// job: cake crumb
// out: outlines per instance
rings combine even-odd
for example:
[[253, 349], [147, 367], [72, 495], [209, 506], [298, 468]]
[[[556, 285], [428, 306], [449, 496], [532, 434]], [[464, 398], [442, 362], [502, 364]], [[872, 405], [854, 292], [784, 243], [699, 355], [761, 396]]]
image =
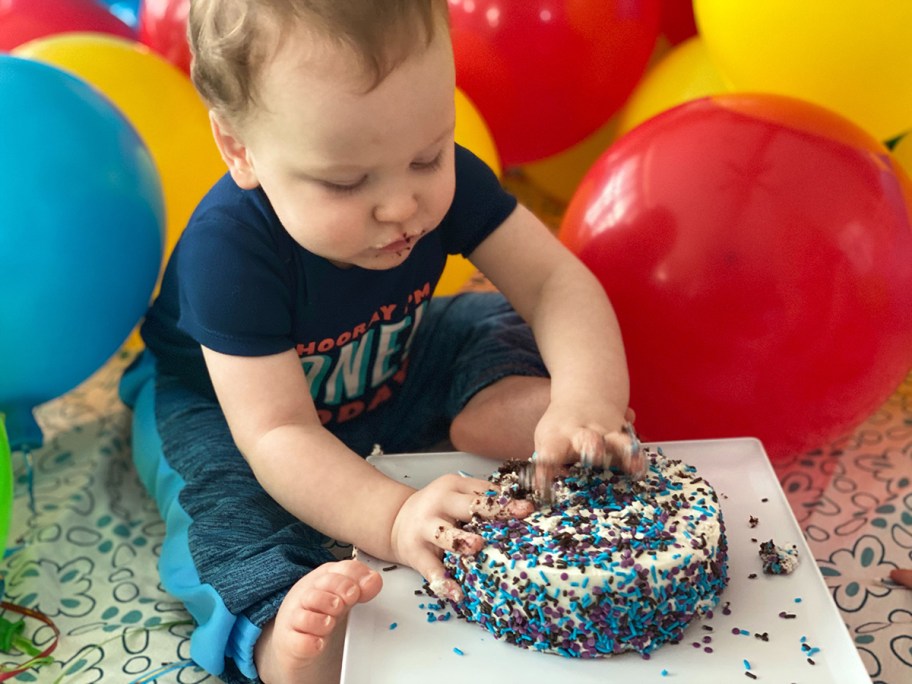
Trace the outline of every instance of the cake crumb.
[[760, 543], [759, 550], [759, 555], [761, 559], [764, 573], [774, 575], [791, 574], [799, 565], [797, 548], [793, 545], [789, 548], [777, 546], [771, 538], [769, 541]]

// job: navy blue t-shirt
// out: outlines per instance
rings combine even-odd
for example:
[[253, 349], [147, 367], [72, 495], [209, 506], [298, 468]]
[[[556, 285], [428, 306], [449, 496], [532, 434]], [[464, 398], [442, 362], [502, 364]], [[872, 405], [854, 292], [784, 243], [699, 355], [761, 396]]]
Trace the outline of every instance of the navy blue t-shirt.
[[298, 245], [283, 228], [262, 189], [242, 190], [226, 174], [199, 204], [173, 252], [162, 280], [160, 293], [147, 314], [141, 331], [147, 347], [157, 358], [159, 371], [180, 377], [187, 386], [215, 398], [200, 344], [222, 353], [243, 356], [261, 356], [296, 349], [308, 379], [312, 396], [325, 424], [344, 418], [346, 404], [369, 410], [391, 398], [402, 383], [410, 343], [449, 254], [469, 254], [515, 209], [516, 199], [503, 190], [493, 172], [472, 153], [457, 145], [455, 156], [456, 189], [453, 203], [438, 228], [419, 240], [404, 263], [388, 271], [338, 267]]

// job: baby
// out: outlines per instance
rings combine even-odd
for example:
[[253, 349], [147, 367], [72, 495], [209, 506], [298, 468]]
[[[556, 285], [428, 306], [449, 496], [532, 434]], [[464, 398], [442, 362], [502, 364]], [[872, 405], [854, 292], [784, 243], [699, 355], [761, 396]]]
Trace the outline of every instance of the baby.
[[[420, 450], [448, 438], [457, 449], [503, 459], [537, 455], [538, 473], [581, 458], [636, 471], [624, 433], [629, 378], [616, 317], [598, 281], [534, 216], [501, 188], [494, 174], [472, 154], [454, 143], [454, 67], [445, 0], [193, 0], [189, 20], [194, 82], [208, 105], [214, 138], [229, 171], [203, 199], [170, 258], [159, 294], [142, 327], [147, 349], [125, 374], [121, 394], [134, 411], [134, 456], [140, 477], [156, 498], [168, 529], [159, 564], [164, 587], [184, 602], [198, 624], [190, 642], [192, 659], [228, 682], [338, 682], [344, 620], [352, 605], [372, 599], [381, 589], [381, 577], [355, 560], [333, 561], [326, 539], [344, 540], [377, 557], [414, 567], [442, 594], [458, 600], [460, 588], [443, 573], [442, 550], [476, 553], [482, 541], [456, 525], [481, 509], [489, 516], [524, 516], [533, 504], [513, 501], [507, 509], [479, 505], [486, 482], [452, 475], [417, 490], [385, 477], [362, 459], [377, 442], [388, 452]], [[465, 254], [494, 284], [500, 293], [431, 297], [448, 254]]]

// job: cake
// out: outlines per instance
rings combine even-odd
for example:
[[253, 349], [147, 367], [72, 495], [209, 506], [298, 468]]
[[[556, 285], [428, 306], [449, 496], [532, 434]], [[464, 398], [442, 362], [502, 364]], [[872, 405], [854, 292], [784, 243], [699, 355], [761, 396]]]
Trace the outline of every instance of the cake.
[[793, 545], [789, 548], [779, 546], [771, 538], [769, 541], [760, 543], [759, 548], [759, 553], [764, 573], [772, 575], [791, 574], [797, 567], [799, 563], [797, 548]]
[[[485, 520], [476, 517], [464, 527], [484, 537], [485, 545], [476, 555], [444, 554], [448, 574], [460, 584], [465, 598], [451, 605], [460, 616], [487, 629], [496, 637], [525, 648], [579, 658], [593, 658], [633, 651], [646, 655], [663, 644], [679, 642], [688, 623], [712, 610], [727, 583], [727, 546], [721, 510], [714, 489], [689, 465], [646, 448], [646, 475], [640, 480], [612, 470], [593, 470], [576, 465], [556, 479], [553, 500], [523, 519]], [[529, 497], [520, 484], [520, 462], [507, 462], [491, 477], [490, 497]]]

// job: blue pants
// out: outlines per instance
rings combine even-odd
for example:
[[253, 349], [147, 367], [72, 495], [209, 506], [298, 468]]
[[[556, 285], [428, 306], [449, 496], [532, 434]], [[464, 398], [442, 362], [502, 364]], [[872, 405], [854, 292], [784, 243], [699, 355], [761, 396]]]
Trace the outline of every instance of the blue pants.
[[[203, 668], [232, 684], [257, 680], [252, 648], [264, 624], [274, 617], [288, 589], [307, 572], [334, 558], [328, 548], [332, 541], [287, 513], [262, 489], [234, 443], [218, 403], [183, 386], [179, 379], [156, 372], [155, 357], [145, 351], [123, 375], [120, 397], [133, 409], [133, 454], [140, 480], [155, 498], [167, 528], [159, 565], [163, 586], [184, 603], [198, 625], [191, 638], [191, 657]], [[388, 453], [422, 450], [447, 438], [450, 423], [476, 392], [508, 375], [547, 376], [529, 329], [498, 293], [478, 293], [432, 299], [412, 346], [409, 369], [401, 394], [382, 407], [343, 424], [335, 434], [354, 451], [366, 456], [377, 443]]]

